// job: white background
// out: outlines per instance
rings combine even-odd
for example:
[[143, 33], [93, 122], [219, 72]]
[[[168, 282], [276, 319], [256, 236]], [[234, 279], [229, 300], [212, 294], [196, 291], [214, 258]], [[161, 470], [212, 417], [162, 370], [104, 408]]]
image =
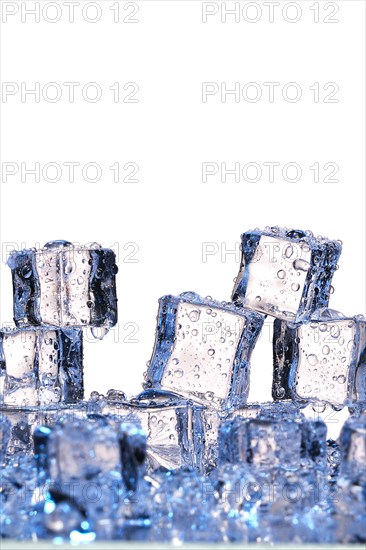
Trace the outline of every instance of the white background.
[[[152, 351], [158, 296], [190, 290], [222, 300], [229, 300], [240, 257], [225, 251], [234, 250], [242, 232], [257, 226], [274, 225], [312, 229], [315, 233], [342, 240], [344, 248], [334, 282], [331, 306], [349, 315], [365, 312], [365, 234], [364, 31], [365, 5], [363, 1], [313, 2], [278, 2], [271, 22], [266, 2], [239, 2], [240, 20], [229, 14], [223, 23], [221, 2], [207, 7], [201, 1], [139, 1], [134, 3], [101, 1], [81, 12], [87, 2], [76, 3], [74, 24], [64, 2], [52, 2], [43, 15], [45, 1], [40, 1], [40, 22], [23, 10], [35, 8], [35, 2], [2, 2], [2, 81], [19, 87], [19, 92], [2, 96], [2, 168], [18, 167], [18, 172], [3, 179], [1, 187], [1, 324], [12, 322], [12, 297], [10, 269], [4, 264], [9, 249], [42, 245], [53, 238], [82, 243], [97, 241], [116, 250], [119, 257], [118, 291], [119, 325], [101, 342], [85, 342], [86, 395], [95, 389], [103, 393], [113, 387], [134, 395], [141, 390], [142, 374]], [[270, 399], [272, 362], [271, 327], [268, 320], [253, 356], [250, 400]], [[235, 181], [232, 175], [221, 183], [219, 173], [202, 181], [203, 162], [247, 165], [255, 162], [263, 168], [260, 181]], [[247, 96], [259, 89], [263, 96], [256, 102], [217, 93], [202, 101], [203, 82], [226, 83], [227, 89], [255, 82]], [[41, 167], [53, 161], [63, 168], [60, 182], [51, 183], [52, 169], [38, 184], [32, 174], [21, 174], [21, 164], [30, 169], [37, 161]], [[124, 179], [123, 165], [129, 162], [138, 164], [137, 182], [114, 182], [110, 166], [119, 162]], [[115, 102], [110, 86], [119, 81], [122, 100], [132, 89], [123, 90], [124, 83], [133, 82], [139, 86], [135, 103]], [[90, 183], [80, 170], [88, 162], [97, 163], [103, 172], [99, 182]], [[88, 82], [97, 82], [103, 96], [96, 103], [84, 99], [81, 91]], [[289, 161], [302, 167], [298, 182], [285, 181], [280, 171]], [[327, 162], [337, 164], [336, 182], [323, 182], [329, 171], [322, 168]], [[283, 98], [297, 90], [285, 86], [292, 81], [303, 94], [297, 103]], [[32, 95], [21, 96], [21, 90], [34, 88], [38, 81], [41, 92], [39, 103]], [[54, 81], [63, 92], [59, 101], [51, 102], [53, 90], [45, 85]], [[74, 182], [70, 182], [65, 162], [79, 162]], [[281, 163], [270, 183], [265, 162]], [[77, 82], [74, 103], [70, 102], [65, 82]], [[308, 168], [319, 162], [320, 182], [314, 181], [314, 170]], [[323, 102], [334, 87], [339, 86], [333, 102]], [[270, 102], [268, 82], [278, 82]], [[138, 7], [134, 23], [122, 22]], [[203, 23], [204, 10], [219, 10]], [[113, 21], [118, 3], [120, 11], [120, 22]], [[316, 81], [319, 85], [319, 99], [313, 94]], [[226, 8], [234, 8], [235, 2], [226, 2]], [[204, 258], [204, 249], [214, 252]], [[88, 22], [100, 14], [99, 22]], [[46, 21], [60, 16], [56, 23]]]

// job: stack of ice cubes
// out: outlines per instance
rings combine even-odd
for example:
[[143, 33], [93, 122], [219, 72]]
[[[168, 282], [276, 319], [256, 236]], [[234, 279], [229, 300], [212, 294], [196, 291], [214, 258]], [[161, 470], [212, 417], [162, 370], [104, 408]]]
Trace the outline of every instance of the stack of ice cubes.
[[[2, 421], [0, 427], [0, 457], [3, 467], [0, 520], [2, 537], [22, 540], [51, 539], [55, 542], [91, 542], [96, 539], [165, 542], [349, 543], [366, 541], [366, 320], [360, 315], [347, 316], [328, 308], [332, 279], [341, 251], [341, 243], [300, 230], [268, 227], [263, 231], [256, 229], [242, 234], [242, 259], [230, 303], [188, 292], [159, 299], [154, 349], [144, 377], [142, 393], [128, 398], [122, 390], [110, 390], [105, 396], [95, 391], [84, 401], [82, 330], [89, 326], [98, 338], [117, 322], [116, 267], [114, 252], [99, 245], [75, 246], [66, 241], [51, 241], [42, 249], [13, 252], [8, 261], [13, 277], [15, 327], [0, 332], [0, 391]], [[267, 315], [274, 317], [272, 403], [248, 403], [251, 357]], [[337, 441], [329, 438], [324, 420], [307, 413], [331, 408], [338, 412], [347, 406], [350, 414]]]

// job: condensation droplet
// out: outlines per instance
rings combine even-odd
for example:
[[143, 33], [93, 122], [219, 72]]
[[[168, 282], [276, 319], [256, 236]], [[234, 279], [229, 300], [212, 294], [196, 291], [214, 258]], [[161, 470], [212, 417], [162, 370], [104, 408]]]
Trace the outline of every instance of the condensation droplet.
[[191, 332], [191, 333], [193, 336], [197, 336], [198, 334], [198, 330], [197, 329], [193, 329]]
[[174, 365], [178, 365], [179, 364], [179, 360], [178, 358], [174, 358], [173, 357], [172, 362]]
[[330, 335], [334, 338], [338, 338], [340, 334], [340, 330], [338, 326], [336, 325], [332, 325], [330, 329]]
[[283, 270], [279, 270], [277, 273], [277, 277], [282, 280], [285, 279], [286, 276], [286, 272]]
[[215, 350], [212, 348], [210, 348], [207, 353], [209, 354], [207, 355], [213, 356], [215, 354]]
[[294, 292], [296, 292], [300, 289], [300, 285], [297, 283], [292, 283], [291, 288]]
[[182, 369], [178, 369], [174, 371], [174, 375], [178, 378], [181, 378], [183, 375], [183, 371]]
[[310, 354], [307, 358], [308, 363], [312, 366], [314, 366], [318, 363], [318, 359], [316, 355], [314, 354]]
[[346, 381], [346, 377], [343, 375], [339, 375], [337, 379], [338, 382], [342, 384], [344, 384]]
[[197, 322], [199, 320], [200, 316], [200, 311], [198, 310], [192, 310], [189, 314], [188, 316], [191, 322]]
[[214, 398], [214, 393], [211, 391], [207, 391], [205, 394], [205, 398], [210, 401]]
[[322, 353], [325, 355], [328, 355], [330, 352], [330, 347], [328, 345], [324, 345], [322, 349]]

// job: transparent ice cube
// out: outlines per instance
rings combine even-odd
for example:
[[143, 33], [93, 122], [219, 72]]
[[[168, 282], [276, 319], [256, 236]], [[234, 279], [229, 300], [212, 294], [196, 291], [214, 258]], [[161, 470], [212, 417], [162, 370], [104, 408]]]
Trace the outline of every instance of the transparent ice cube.
[[117, 271], [114, 251], [96, 245], [91, 247], [75, 246], [66, 241], [50, 241], [41, 250], [31, 249], [13, 252], [7, 261], [12, 271], [14, 295], [14, 319], [17, 326], [46, 324], [64, 327], [69, 326], [79, 327], [86, 326], [109, 328], [117, 323], [117, 304], [115, 278]]
[[35, 430], [34, 435], [35, 454], [40, 471], [45, 470], [44, 475], [58, 486], [61, 493], [66, 495], [71, 488], [78, 501], [82, 502], [88, 498], [88, 490], [95, 491], [96, 480], [100, 474], [115, 472], [122, 473], [122, 478], [127, 489], [132, 490], [136, 489], [139, 480], [143, 475], [145, 467], [145, 450], [146, 440], [145, 436], [138, 426], [129, 424], [116, 425], [101, 415], [89, 415], [84, 419], [71, 419], [65, 418], [52, 427], [40, 427]]
[[203, 408], [188, 401], [170, 392], [147, 390], [130, 401], [117, 401], [108, 399], [99, 401], [97, 408], [104, 415], [108, 414], [117, 419], [126, 421], [133, 420], [138, 422], [147, 437], [147, 453], [149, 471], [159, 468], [174, 469], [184, 466], [200, 468], [202, 464], [204, 450], [203, 439], [202, 412]]
[[242, 236], [242, 258], [240, 268], [233, 291], [233, 301], [249, 308], [287, 321], [298, 322], [306, 318], [318, 308], [327, 306], [331, 289], [331, 282], [341, 251], [341, 244], [337, 241], [332, 241], [322, 237], [315, 238], [310, 231], [297, 230], [275, 227], [267, 227], [264, 231], [256, 230], [246, 232]]
[[344, 424], [339, 439], [341, 459], [341, 473], [344, 475], [349, 475], [352, 479], [362, 475], [366, 483], [366, 416], [361, 416], [357, 418], [350, 417]]
[[219, 446], [221, 463], [246, 463], [261, 469], [268, 469], [276, 466], [291, 470], [295, 470], [303, 466], [315, 466], [325, 469], [326, 465], [326, 425], [320, 421], [312, 421], [299, 417], [293, 419], [287, 418], [273, 418], [273, 416], [260, 415], [255, 418], [245, 418], [238, 416], [231, 420], [222, 423], [220, 427]]
[[366, 400], [366, 320], [360, 316], [346, 318], [339, 313], [337, 318], [328, 315], [329, 310], [322, 310], [321, 314], [301, 325], [296, 327], [275, 319], [273, 344], [274, 354], [274, 373], [272, 393], [274, 399], [290, 398], [302, 401], [325, 402], [337, 407]]
[[220, 526], [215, 509], [216, 497], [206, 478], [193, 471], [185, 469], [181, 469], [170, 472], [162, 473], [154, 477], [154, 484], [152, 494], [152, 500], [153, 512], [151, 520], [151, 526], [150, 540], [169, 543], [175, 546], [187, 542], [202, 542], [211, 543], [221, 541]]
[[67, 404], [61, 403], [49, 405], [46, 407], [42, 406], [24, 407], [0, 406], [0, 415], [3, 422], [9, 423], [10, 429], [10, 433], [6, 451], [8, 456], [22, 454], [31, 456], [34, 450], [33, 441], [33, 433], [36, 428], [40, 426], [53, 426], [64, 417], [75, 418], [85, 418], [87, 414], [87, 405], [84, 401], [73, 404]]
[[154, 350], [145, 380], [144, 388], [165, 389], [202, 403], [219, 408], [225, 405], [237, 405], [246, 401], [249, 389], [250, 356], [263, 324], [264, 317], [257, 313], [230, 304], [216, 302], [209, 298], [202, 298], [193, 292], [186, 292], [177, 297], [164, 295], [159, 301], [160, 305], [157, 320], [157, 326]]
[[0, 331], [0, 355], [2, 384], [1, 385], [0, 402], [15, 407], [40, 405], [44, 406], [60, 402], [74, 402], [82, 399], [84, 394], [83, 377], [83, 350], [82, 331], [78, 329], [60, 329], [48, 326], [34, 328], [29, 326], [21, 329], [9, 329]]

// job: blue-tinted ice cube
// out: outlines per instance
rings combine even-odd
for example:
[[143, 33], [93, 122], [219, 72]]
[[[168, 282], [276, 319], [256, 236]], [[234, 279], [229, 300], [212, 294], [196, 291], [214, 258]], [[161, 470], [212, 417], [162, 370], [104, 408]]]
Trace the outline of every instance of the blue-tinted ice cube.
[[53, 427], [39, 427], [34, 432], [35, 455], [37, 459], [39, 470], [54, 483], [59, 486], [61, 494], [68, 490], [71, 482], [75, 481], [75, 492], [79, 502], [86, 498], [88, 484], [94, 484], [99, 475], [109, 472], [121, 472], [127, 490], [135, 490], [144, 472], [146, 436], [138, 427], [124, 424], [117, 426], [101, 415], [89, 415], [86, 419], [65, 418]]
[[256, 229], [242, 234], [242, 257], [241, 264], [233, 292], [233, 300], [249, 308], [287, 321], [296, 322], [302, 321], [318, 308], [327, 307], [331, 286], [331, 282], [341, 251], [341, 244], [337, 241], [332, 241], [322, 237], [315, 238], [310, 231], [292, 230], [277, 227], [267, 228], [263, 231]]
[[361, 416], [357, 418], [350, 417], [343, 426], [339, 439], [341, 458], [341, 473], [344, 475], [348, 475], [351, 477], [356, 477], [360, 474], [362, 474], [366, 483], [366, 416]]
[[220, 462], [243, 463], [251, 464], [261, 469], [266, 469], [276, 466], [291, 470], [297, 469], [304, 465], [326, 467], [326, 425], [321, 421], [311, 421], [300, 417], [292, 419], [288, 418], [274, 418], [270, 416], [260, 415], [256, 418], [245, 418], [238, 416], [231, 420], [221, 423], [219, 440]]
[[237, 405], [246, 401], [249, 389], [250, 356], [263, 324], [264, 317], [258, 313], [226, 303], [220, 303], [208, 298], [203, 298], [192, 292], [186, 292], [177, 297], [173, 296], [164, 296], [159, 301], [160, 305], [157, 320], [157, 326], [154, 350], [145, 380], [144, 388], [161, 388], [218, 408], [224, 405]]
[[86, 326], [109, 328], [117, 323], [117, 304], [115, 278], [117, 271], [114, 251], [98, 246], [74, 246], [66, 241], [52, 241], [44, 246], [42, 250], [30, 249], [13, 252], [7, 261], [12, 271], [14, 295], [14, 319], [17, 326], [46, 324], [64, 327], [69, 326], [79, 327]]
[[345, 317], [338, 312], [327, 309], [323, 309], [316, 312], [309, 321], [297, 327], [280, 320], [275, 320], [273, 345], [274, 355], [274, 372], [272, 394], [274, 399], [291, 398], [302, 401], [320, 401], [328, 403], [334, 406], [342, 406], [366, 399], [366, 321], [362, 316], [350, 317]]
[[3, 461], [5, 457], [8, 447], [10, 436], [11, 424], [8, 418], [4, 417], [0, 410], [0, 466]]
[[52, 426], [65, 417], [81, 418], [85, 418], [87, 414], [86, 402], [79, 402], [72, 404], [61, 403], [51, 404], [47, 406], [21, 407], [6, 406], [0, 407], [0, 413], [2, 420], [10, 422], [10, 435], [7, 447], [7, 455], [9, 456], [21, 454], [31, 456], [34, 450], [33, 441], [33, 433], [36, 428], [40, 426]]
[[267, 543], [290, 542], [305, 542], [297, 527], [304, 513], [310, 512], [319, 501], [323, 492], [321, 488], [321, 478], [317, 469], [313, 468], [302, 468], [294, 471], [290, 471], [278, 466], [262, 470], [254, 469], [245, 464], [226, 464], [211, 473], [210, 480], [219, 495], [220, 508], [231, 520], [235, 519], [227, 533], [229, 537], [234, 535], [233, 542], [263, 542]]
[[104, 415], [110, 415], [120, 421], [137, 421], [147, 437], [147, 456], [149, 469], [154, 470], [158, 468], [175, 469], [185, 465], [194, 468], [201, 468], [204, 451], [203, 438], [204, 440], [202, 417], [203, 407], [192, 403], [170, 392], [147, 390], [130, 401], [115, 401], [110, 399], [98, 401], [97, 410]]
[[151, 540], [179, 545], [185, 542], [218, 542], [222, 540], [220, 532], [221, 526], [215, 509], [216, 505], [216, 498], [213, 490], [209, 486], [207, 479], [188, 469], [181, 469], [175, 471], [163, 473], [154, 476], [154, 488], [151, 495], [153, 511], [152, 517]]
[[34, 328], [29, 326], [22, 329], [0, 330], [0, 354], [1, 370], [0, 401], [6, 405], [14, 407], [41, 405], [45, 406], [53, 403], [64, 402], [74, 402], [82, 399], [84, 394], [83, 377], [83, 345], [81, 328], [60, 329], [48, 326]]

